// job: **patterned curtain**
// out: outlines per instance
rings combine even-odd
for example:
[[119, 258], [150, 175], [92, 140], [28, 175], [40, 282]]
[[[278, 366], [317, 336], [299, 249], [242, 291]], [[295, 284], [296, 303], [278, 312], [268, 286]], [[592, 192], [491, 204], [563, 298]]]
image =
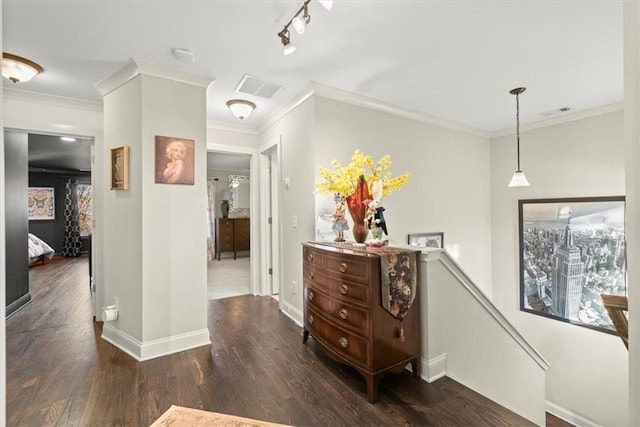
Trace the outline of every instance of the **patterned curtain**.
[[211, 261], [215, 259], [215, 226], [214, 222], [215, 216], [215, 195], [216, 183], [211, 177], [207, 181], [207, 189], [208, 203], [207, 214], [208, 222], [207, 245], [207, 260]]
[[77, 192], [78, 179], [67, 179], [65, 183], [64, 225], [64, 239], [62, 251], [63, 256], [68, 257], [80, 256], [81, 247]]

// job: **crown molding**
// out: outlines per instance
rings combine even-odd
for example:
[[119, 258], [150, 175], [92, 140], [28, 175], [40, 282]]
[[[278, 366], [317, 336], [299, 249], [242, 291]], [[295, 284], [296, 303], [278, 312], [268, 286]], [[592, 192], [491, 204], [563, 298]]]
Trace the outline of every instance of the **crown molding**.
[[311, 85], [313, 93], [319, 96], [370, 109], [440, 127], [472, 135], [488, 138], [490, 133], [484, 130], [457, 122], [445, 119], [428, 114], [405, 108], [376, 99], [360, 95], [317, 83], [312, 81]]
[[[546, 119], [520, 126], [520, 131], [523, 132], [531, 131], [537, 129], [549, 127], [574, 121], [581, 120], [606, 114], [619, 111], [623, 111], [624, 107], [624, 103], [620, 102], [594, 108], [566, 114], [556, 117]], [[515, 128], [509, 128], [496, 131], [490, 133], [489, 138], [493, 139], [504, 136], [515, 134]]]
[[345, 103], [413, 120], [480, 137], [489, 138], [490, 133], [481, 129], [459, 123], [401, 107], [375, 99], [328, 86], [315, 82], [311, 82], [306, 88], [287, 102], [268, 118], [264, 125], [260, 127], [258, 133], [262, 133], [309, 98], [315, 95]]
[[227, 123], [214, 121], [207, 121], [207, 129], [213, 129], [223, 131], [227, 131], [246, 134], [253, 135], [258, 135], [258, 130], [254, 127], [235, 125]]
[[95, 86], [103, 97], [132, 79], [139, 75], [146, 75], [183, 83], [200, 87], [207, 88], [215, 79], [196, 75], [172, 68], [140, 60], [132, 57], [124, 66], [96, 84]]
[[287, 101], [284, 105], [277, 109], [270, 115], [262, 126], [258, 128], [258, 135], [264, 132], [273, 125], [312, 96], [314, 95], [314, 92], [312, 86], [309, 86]]
[[77, 109], [99, 112], [103, 112], [103, 106], [102, 102], [84, 100], [53, 95], [17, 89], [3, 88], [3, 94], [4, 100], [18, 101], [50, 105], [60, 106]]

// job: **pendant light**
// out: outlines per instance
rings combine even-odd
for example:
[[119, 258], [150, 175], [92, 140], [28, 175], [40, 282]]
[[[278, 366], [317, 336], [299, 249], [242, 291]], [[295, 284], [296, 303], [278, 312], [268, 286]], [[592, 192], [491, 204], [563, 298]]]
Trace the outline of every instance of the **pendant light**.
[[520, 164], [520, 150], [519, 121], [519, 95], [524, 92], [527, 88], [521, 87], [512, 89], [509, 93], [515, 95], [516, 95], [516, 129], [517, 151], [517, 169], [514, 173], [508, 186], [513, 187], [529, 186], [530, 185], [523, 171], [521, 171]]

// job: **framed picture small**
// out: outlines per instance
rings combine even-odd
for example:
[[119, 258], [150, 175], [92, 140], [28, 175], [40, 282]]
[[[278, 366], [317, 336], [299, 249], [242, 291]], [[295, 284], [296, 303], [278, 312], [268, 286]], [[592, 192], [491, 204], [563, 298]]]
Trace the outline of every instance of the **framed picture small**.
[[55, 220], [55, 189], [52, 187], [28, 187], [28, 220]]
[[111, 149], [111, 190], [129, 190], [129, 162], [130, 150], [129, 146], [124, 146]]
[[408, 237], [407, 243], [412, 246], [428, 247], [435, 248], [444, 248], [444, 232], [431, 232], [429, 233], [425, 233], [409, 234]]
[[155, 183], [170, 184], [194, 185], [194, 164], [195, 158], [194, 151], [195, 147], [194, 140], [174, 137], [155, 136]]

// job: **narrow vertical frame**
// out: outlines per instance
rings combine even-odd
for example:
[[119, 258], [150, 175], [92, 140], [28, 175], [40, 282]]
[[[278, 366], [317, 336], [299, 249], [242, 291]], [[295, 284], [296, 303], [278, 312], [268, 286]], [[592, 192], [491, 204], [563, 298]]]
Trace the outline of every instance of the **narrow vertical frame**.
[[130, 146], [123, 146], [111, 149], [111, 190], [129, 190], [130, 180], [129, 176], [130, 174]]

